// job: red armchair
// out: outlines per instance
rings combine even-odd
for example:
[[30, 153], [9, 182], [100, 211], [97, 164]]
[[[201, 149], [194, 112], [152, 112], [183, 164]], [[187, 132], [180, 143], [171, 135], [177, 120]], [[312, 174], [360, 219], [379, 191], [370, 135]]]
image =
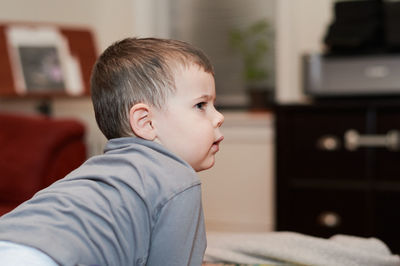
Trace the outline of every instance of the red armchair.
[[63, 177], [84, 162], [86, 158], [86, 149], [84, 141], [84, 128], [83, 124], [75, 120], [69, 119], [59, 119], [40, 116], [34, 116], [10, 114], [0, 114], [0, 216], [16, 207], [16, 206], [33, 196], [39, 190], [46, 187], [55, 181]]

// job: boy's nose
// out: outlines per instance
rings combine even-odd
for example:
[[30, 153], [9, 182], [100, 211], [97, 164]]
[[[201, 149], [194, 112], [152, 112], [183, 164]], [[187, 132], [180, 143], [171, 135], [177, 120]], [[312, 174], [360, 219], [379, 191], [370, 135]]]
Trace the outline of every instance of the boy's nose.
[[224, 117], [220, 112], [216, 111], [216, 117], [215, 121], [216, 127], [220, 127], [223, 123], [224, 121]]

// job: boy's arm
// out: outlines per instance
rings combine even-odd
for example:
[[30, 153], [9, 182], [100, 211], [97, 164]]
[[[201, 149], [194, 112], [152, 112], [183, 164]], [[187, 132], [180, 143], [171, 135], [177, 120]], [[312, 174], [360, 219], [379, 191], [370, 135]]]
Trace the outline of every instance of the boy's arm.
[[186, 190], [172, 198], [161, 210], [151, 238], [150, 251], [147, 263], [148, 266], [171, 265], [201, 265], [206, 245], [206, 240], [204, 224], [204, 218], [201, 200], [201, 186], [197, 185]]

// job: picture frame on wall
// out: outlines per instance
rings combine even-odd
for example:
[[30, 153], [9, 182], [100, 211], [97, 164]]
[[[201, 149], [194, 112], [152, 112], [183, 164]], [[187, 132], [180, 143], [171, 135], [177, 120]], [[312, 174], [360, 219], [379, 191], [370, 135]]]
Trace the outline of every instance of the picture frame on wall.
[[63, 71], [59, 54], [57, 47], [53, 46], [17, 46], [20, 63], [24, 85], [20, 86], [28, 92], [45, 91], [53, 92], [65, 90], [65, 84]]
[[6, 33], [8, 44], [8, 49], [10, 57], [15, 87], [17, 94], [60, 94], [64, 93], [73, 94], [78, 94], [83, 90], [82, 80], [80, 74], [79, 63], [70, 55], [66, 38], [62, 35], [56, 27], [46, 26], [12, 26], [7, 29]]

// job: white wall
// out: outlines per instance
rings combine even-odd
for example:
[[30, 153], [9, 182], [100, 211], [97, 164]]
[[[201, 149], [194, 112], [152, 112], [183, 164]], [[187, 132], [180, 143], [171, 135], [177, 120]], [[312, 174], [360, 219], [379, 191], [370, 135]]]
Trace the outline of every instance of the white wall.
[[92, 28], [96, 33], [98, 39], [99, 51], [102, 50], [114, 40], [130, 35], [134, 32], [133, 6], [134, 0], [115, 0], [111, 1], [105, 0], [71, 0], [67, 1], [55, 0], [2, 0], [0, 3], [0, 21], [35, 22], [40, 22], [57, 23], [63, 25], [83, 25]]
[[306, 100], [302, 92], [301, 63], [301, 57], [304, 53], [315, 52], [323, 52], [323, 37], [328, 26], [332, 19], [332, 4], [334, 0], [277, 0], [276, 43], [276, 97], [277, 101], [282, 103], [297, 102]]

